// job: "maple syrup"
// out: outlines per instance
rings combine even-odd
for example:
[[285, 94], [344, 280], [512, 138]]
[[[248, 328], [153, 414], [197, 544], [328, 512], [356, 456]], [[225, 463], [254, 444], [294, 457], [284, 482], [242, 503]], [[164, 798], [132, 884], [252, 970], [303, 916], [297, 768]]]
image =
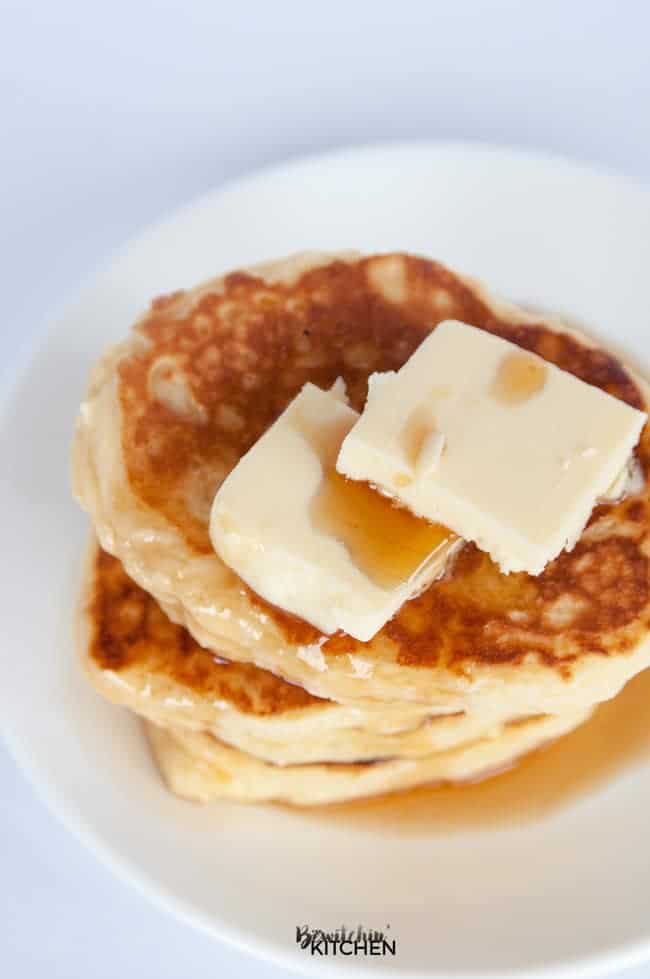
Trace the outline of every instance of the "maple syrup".
[[650, 761], [650, 726], [647, 706], [650, 701], [650, 669], [631, 680], [620, 694], [598, 707], [592, 717], [574, 731], [549, 745], [532, 752], [506, 772], [476, 783], [425, 787], [391, 795], [324, 807], [321, 811], [305, 811], [305, 818], [315, 818], [388, 833], [395, 832], [418, 835], [516, 827], [535, 822], [582, 797], [588, 796], [628, 769]]
[[497, 400], [503, 403], [515, 405], [524, 403], [542, 390], [545, 384], [548, 371], [546, 365], [525, 352], [510, 353], [503, 359], [497, 371], [490, 393]]
[[457, 539], [455, 534], [441, 524], [431, 523], [416, 517], [409, 511], [396, 505], [392, 500], [373, 489], [366, 483], [347, 479], [331, 467], [326, 471], [319, 490], [311, 503], [311, 518], [316, 529], [339, 540], [346, 548], [351, 558], [360, 570], [379, 587], [390, 589], [402, 584], [416, 572], [430, 556]]

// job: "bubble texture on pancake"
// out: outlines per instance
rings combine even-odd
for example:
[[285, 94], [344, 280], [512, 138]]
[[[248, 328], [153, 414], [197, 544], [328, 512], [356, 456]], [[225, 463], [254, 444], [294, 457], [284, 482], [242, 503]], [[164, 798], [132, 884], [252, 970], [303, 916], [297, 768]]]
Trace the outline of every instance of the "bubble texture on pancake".
[[[613, 696], [630, 677], [650, 663], [648, 544], [649, 506], [648, 489], [619, 504], [598, 507], [575, 550], [563, 554], [535, 579], [522, 573], [504, 576], [484, 554], [468, 544], [445, 578], [404, 606], [369, 644], [340, 633], [329, 638], [251, 594], [209, 548], [207, 525], [210, 503], [224, 476], [308, 380], [326, 388], [342, 375], [356, 410], [363, 407], [369, 373], [399, 368], [438, 321], [453, 317], [507, 338], [636, 407], [648, 408], [647, 387], [617, 360], [556, 320], [545, 320], [488, 297], [482, 288], [428, 259], [396, 254], [367, 258], [301, 257], [229, 276], [155, 301], [129, 341], [109, 352], [94, 372], [75, 440], [74, 463], [76, 494], [92, 515], [102, 546], [122, 559], [129, 573], [202, 643], [233, 659], [256, 663], [318, 695], [357, 704], [370, 700], [417, 702], [436, 709], [531, 713], [560, 711]], [[646, 425], [637, 453], [645, 475], [648, 471], [650, 436]]]

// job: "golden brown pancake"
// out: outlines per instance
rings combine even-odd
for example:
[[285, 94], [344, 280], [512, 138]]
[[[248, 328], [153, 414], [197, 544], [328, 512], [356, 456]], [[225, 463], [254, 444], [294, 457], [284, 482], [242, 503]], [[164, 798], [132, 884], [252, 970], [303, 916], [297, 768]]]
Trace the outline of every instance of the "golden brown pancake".
[[498, 738], [504, 725], [483, 715], [423, 715], [416, 705], [399, 705], [395, 710], [380, 704], [363, 709], [320, 699], [254, 665], [227, 662], [199, 646], [186, 629], [171, 622], [152, 597], [130, 579], [117, 559], [94, 546], [89, 564], [84, 601], [83, 660], [92, 685], [107, 699], [127, 707], [162, 726], [195, 731], [207, 731], [226, 743], [274, 764], [300, 764], [318, 762], [349, 762], [387, 758], [419, 758], [482, 739]]
[[351, 764], [273, 765], [226, 745], [208, 734], [184, 729], [162, 728], [149, 722], [145, 725], [155, 759], [168, 786], [176, 794], [192, 801], [207, 802], [223, 798], [252, 802], [275, 801], [304, 806], [340, 802], [407, 789], [427, 784], [475, 782], [500, 773], [514, 765], [524, 754], [546, 745], [571, 731], [589, 716], [590, 710], [583, 708], [561, 716], [545, 716], [505, 725], [499, 737], [477, 740], [450, 750], [415, 759], [399, 759]]
[[[482, 288], [431, 260], [397, 254], [368, 258], [300, 257], [224, 278], [156, 300], [125, 343], [109, 352], [95, 370], [79, 423], [74, 452], [75, 490], [92, 519], [103, 547], [121, 559], [132, 577], [158, 600], [171, 617], [187, 626], [201, 644], [238, 661], [254, 663], [318, 695], [357, 705], [373, 701], [415, 703], [436, 709], [507, 713], [558, 712], [609, 698], [650, 661], [649, 543], [650, 503], [648, 488], [621, 503], [598, 507], [575, 550], [563, 554], [535, 578], [522, 574], [503, 575], [487, 556], [468, 544], [445, 577], [409, 603], [367, 644], [343, 634], [325, 637], [305, 623], [271, 607], [250, 592], [211, 550], [207, 529], [210, 504], [223, 478], [308, 380], [324, 388], [343, 376], [354, 408], [362, 409], [370, 372], [397, 370], [441, 319], [455, 318], [502, 336], [638, 408], [648, 409], [647, 386], [616, 358], [556, 320], [539, 318], [489, 297]], [[646, 426], [637, 451], [644, 474], [648, 471], [650, 435]]]

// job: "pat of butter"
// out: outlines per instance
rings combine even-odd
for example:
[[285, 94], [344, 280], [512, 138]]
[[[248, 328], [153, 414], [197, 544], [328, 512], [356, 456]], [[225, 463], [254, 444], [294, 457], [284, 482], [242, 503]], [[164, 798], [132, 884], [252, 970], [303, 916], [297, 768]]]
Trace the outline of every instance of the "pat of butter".
[[566, 547], [575, 544], [599, 498], [606, 496], [627, 466], [647, 415], [509, 342], [460, 322], [448, 321], [439, 325], [398, 372], [371, 376], [366, 409], [343, 442], [336, 470], [355, 480], [366, 480], [397, 499], [419, 516], [441, 522], [489, 553], [504, 572], [521, 571], [537, 574]]
[[394, 615], [404, 601], [439, 577], [450, 554], [461, 542], [445, 528], [427, 523], [364, 484], [352, 482], [336, 473], [335, 464], [342, 442], [360, 416], [346, 404], [343, 384], [339, 381], [328, 393], [308, 383], [274, 424], [240, 461], [216, 493], [211, 512], [210, 533], [215, 552], [256, 592], [270, 602], [310, 622], [326, 634], [340, 630], [366, 642]]

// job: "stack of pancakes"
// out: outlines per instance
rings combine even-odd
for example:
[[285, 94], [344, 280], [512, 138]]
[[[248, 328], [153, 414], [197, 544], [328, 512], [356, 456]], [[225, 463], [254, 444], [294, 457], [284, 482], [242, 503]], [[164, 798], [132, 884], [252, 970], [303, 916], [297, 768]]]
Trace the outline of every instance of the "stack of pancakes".
[[[229, 276], [156, 300], [125, 342], [110, 350], [95, 368], [78, 423], [73, 455], [75, 494], [92, 517], [97, 539], [86, 581], [84, 655], [91, 681], [104, 696], [144, 716], [155, 757], [171, 789], [191, 799], [282, 800], [304, 805], [332, 802], [430, 783], [475, 780], [505, 769], [527, 752], [573, 729], [650, 662], [649, 539], [650, 505], [647, 486], [623, 500], [598, 507], [576, 547], [553, 561], [540, 576], [503, 575], [487, 555], [467, 543], [442, 578], [410, 602], [368, 643], [338, 632], [330, 637], [259, 598], [219, 560], [209, 541], [208, 518], [215, 492], [230, 470], [309, 380], [325, 390], [342, 376], [353, 408], [362, 411], [370, 373], [398, 369], [439, 321], [455, 318], [504, 337], [644, 411], [650, 404], [647, 386], [615, 358], [557, 320], [544, 320], [488, 297], [482, 288], [430, 260], [394, 254], [374, 257], [305, 255]], [[650, 460], [650, 432], [645, 428], [636, 454], [645, 477]]]

